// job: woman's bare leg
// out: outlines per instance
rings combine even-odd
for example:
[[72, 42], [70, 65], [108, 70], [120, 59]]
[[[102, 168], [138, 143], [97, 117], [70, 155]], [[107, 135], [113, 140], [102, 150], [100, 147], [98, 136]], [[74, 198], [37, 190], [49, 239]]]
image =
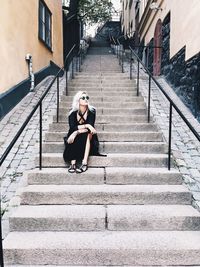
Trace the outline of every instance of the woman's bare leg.
[[72, 160], [71, 163], [71, 165], [75, 165], [76, 164], [76, 160]]
[[75, 173], [76, 172], [75, 163], [76, 165], [76, 160], [71, 160], [71, 164], [68, 169], [68, 172], [71, 173]]
[[82, 163], [87, 165], [88, 157], [89, 157], [90, 147], [90, 141], [92, 137], [91, 133], [90, 135], [89, 133], [87, 139], [86, 144], [84, 156]]

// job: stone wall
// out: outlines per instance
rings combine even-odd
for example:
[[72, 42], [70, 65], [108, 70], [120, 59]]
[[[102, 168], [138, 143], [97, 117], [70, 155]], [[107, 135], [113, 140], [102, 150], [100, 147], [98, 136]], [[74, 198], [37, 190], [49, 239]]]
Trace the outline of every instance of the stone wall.
[[200, 55], [198, 54], [193, 57], [187, 61], [185, 61], [185, 47], [182, 48], [174, 57], [170, 59], [170, 15], [169, 13], [165, 19], [164, 19], [162, 27], [163, 46], [162, 59], [161, 70], [166, 79], [171, 85], [174, 89], [174, 90], [181, 99], [192, 112], [196, 116], [200, 119], [200, 110], [199, 106], [200, 102], [200, 92], [199, 94], [200, 84]]

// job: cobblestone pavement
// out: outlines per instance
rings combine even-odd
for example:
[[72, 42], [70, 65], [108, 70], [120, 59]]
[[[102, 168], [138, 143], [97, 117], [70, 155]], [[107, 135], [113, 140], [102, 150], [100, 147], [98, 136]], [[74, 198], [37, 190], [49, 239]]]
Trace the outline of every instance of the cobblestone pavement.
[[[173, 108], [172, 131], [172, 152], [175, 160], [175, 164], [181, 173], [183, 177], [184, 182], [192, 193], [193, 195], [193, 206], [200, 210], [200, 143], [176, 111]], [[159, 88], [152, 82], [151, 85], [151, 114], [162, 132], [165, 139], [168, 144], [169, 136], [169, 102]], [[190, 111], [183, 103], [166, 81], [163, 77], [159, 77], [157, 80], [163, 87], [165, 91], [171, 98], [189, 121], [196, 131], [200, 134], [200, 124], [194, 117]], [[140, 91], [143, 96], [147, 105], [148, 102], [148, 96], [149, 80], [147, 75], [141, 67]], [[125, 61], [124, 68], [124, 72], [130, 72], [130, 65]], [[136, 73], [137, 66], [135, 64], [133, 67], [133, 73]], [[132, 78], [136, 80], [136, 76]]]
[[[8, 218], [12, 208], [19, 205], [14, 197], [17, 189], [21, 187], [24, 181], [22, 178], [24, 172], [35, 167], [34, 161], [39, 151], [39, 116], [37, 110], [35, 114], [26, 127], [6, 159], [0, 169], [1, 185], [1, 198], [2, 200], [1, 213], [3, 213], [3, 229], [4, 237], [8, 230]], [[33, 92], [31, 92], [1, 120], [0, 125], [1, 138], [0, 155], [1, 156], [12, 140], [36, 104], [51, 82], [54, 77], [49, 76], [38, 85]], [[50, 123], [51, 123], [56, 112], [57, 90], [57, 84], [55, 82], [43, 102], [43, 139]], [[65, 76], [60, 79], [60, 94], [62, 94], [65, 87]]]

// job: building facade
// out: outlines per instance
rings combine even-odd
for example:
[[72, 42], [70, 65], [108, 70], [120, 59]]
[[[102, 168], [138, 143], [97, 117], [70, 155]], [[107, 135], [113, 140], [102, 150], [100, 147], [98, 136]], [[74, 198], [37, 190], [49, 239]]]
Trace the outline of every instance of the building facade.
[[[200, 20], [199, 16], [200, 6], [200, 1], [196, 0], [175, 0], [122, 0], [122, 9], [124, 10], [122, 18], [122, 27], [125, 36], [129, 30], [132, 20], [136, 21], [133, 31], [134, 42], [130, 42], [132, 46], [139, 44], [138, 52], [145, 63], [155, 76], [164, 75], [177, 93], [194, 114], [198, 116], [200, 103], [200, 43], [199, 26]], [[132, 1], [132, 6], [130, 10], [130, 4]]]
[[1, 60], [0, 69], [1, 76], [0, 83], [0, 117], [2, 117], [29, 92], [31, 86], [30, 81], [30, 67], [28, 58], [32, 57], [32, 68], [34, 76], [34, 85], [35, 85], [48, 75], [53, 74], [58, 67], [63, 65], [63, 47], [62, 4], [61, 0], [54, 1], [50, 0], [1, 0], [0, 19], [0, 33], [1, 37], [0, 48], [0, 56]]

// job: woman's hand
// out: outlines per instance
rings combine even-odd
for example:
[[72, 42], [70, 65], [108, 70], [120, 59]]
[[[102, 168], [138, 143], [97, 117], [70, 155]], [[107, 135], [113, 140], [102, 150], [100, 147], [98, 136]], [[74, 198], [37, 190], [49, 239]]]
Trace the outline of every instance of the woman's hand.
[[96, 134], [97, 133], [96, 129], [89, 124], [86, 124], [86, 128], [90, 130], [91, 134]]
[[76, 131], [72, 133], [69, 137], [67, 141], [68, 144], [72, 144], [73, 143], [75, 138], [77, 135], [77, 131]]

